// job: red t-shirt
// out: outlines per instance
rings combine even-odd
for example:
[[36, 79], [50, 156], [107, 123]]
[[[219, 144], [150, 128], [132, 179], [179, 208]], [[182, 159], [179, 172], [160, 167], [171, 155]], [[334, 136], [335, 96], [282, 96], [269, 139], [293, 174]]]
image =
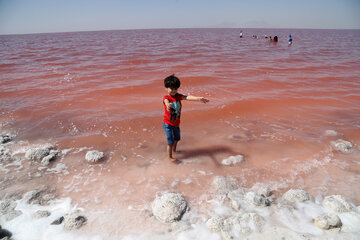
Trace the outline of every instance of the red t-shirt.
[[[163, 122], [170, 125], [175, 126], [179, 126], [180, 122], [181, 109], [182, 105], [181, 104], [181, 100], [183, 99], [183, 95], [178, 93], [176, 93], [174, 97], [173, 97], [169, 95], [165, 95], [163, 99], [165, 114], [164, 112], [164, 117]], [[164, 101], [165, 99], [169, 99], [168, 100], [171, 104], [170, 112], [169, 110], [168, 112]]]

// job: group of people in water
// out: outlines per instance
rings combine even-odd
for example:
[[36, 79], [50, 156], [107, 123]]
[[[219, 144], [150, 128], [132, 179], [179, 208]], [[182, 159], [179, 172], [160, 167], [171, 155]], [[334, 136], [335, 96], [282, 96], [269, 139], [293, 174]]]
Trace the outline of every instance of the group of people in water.
[[[277, 35], [273, 36], [275, 37], [265, 35], [264, 37], [265, 39], [269, 39], [270, 42], [275, 42], [275, 43], [279, 41], [277, 40], [279, 40]], [[291, 45], [293, 40], [292, 37], [292, 36], [290, 33], [288, 39], [288, 44]], [[243, 33], [244, 32], [240, 31], [240, 38], [243, 38]], [[257, 39], [258, 37], [257, 35], [253, 35], [252, 37], [253, 39]]]

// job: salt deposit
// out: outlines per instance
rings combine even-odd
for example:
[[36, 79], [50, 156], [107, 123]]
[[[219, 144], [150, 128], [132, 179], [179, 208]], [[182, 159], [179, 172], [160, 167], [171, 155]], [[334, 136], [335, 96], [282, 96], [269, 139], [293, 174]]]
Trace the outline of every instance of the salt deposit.
[[269, 206], [271, 203], [271, 201], [262, 195], [259, 194], [254, 192], [247, 192], [245, 195], [245, 200], [249, 203], [256, 206]]
[[4, 162], [8, 161], [12, 159], [11, 151], [8, 149], [2, 146], [0, 146], [0, 163], [3, 162]]
[[102, 159], [104, 157], [104, 153], [99, 151], [93, 150], [92, 151], [88, 151], [86, 154], [85, 159], [90, 163], [95, 163]]
[[354, 209], [354, 205], [348, 200], [344, 197], [340, 195], [334, 195], [330, 196], [326, 196], [323, 201], [323, 205], [328, 208], [338, 213], [348, 212]]
[[29, 159], [30, 160], [41, 160], [45, 157], [49, 155], [51, 150], [53, 149], [53, 146], [49, 144], [41, 147], [30, 149], [25, 153], [25, 158]]
[[175, 193], [166, 193], [156, 198], [152, 204], [152, 210], [155, 217], [160, 221], [164, 223], [170, 223], [175, 221], [179, 221], [181, 219], [187, 208], [187, 204], [183, 197], [179, 194]]
[[10, 142], [14, 137], [14, 136], [8, 133], [4, 133], [0, 134], [0, 144], [2, 144]]
[[222, 160], [222, 164], [227, 166], [240, 164], [243, 160], [244, 159], [243, 155], [237, 155], [235, 156], [231, 156]]
[[17, 203], [14, 201], [9, 199], [5, 199], [0, 202], [0, 212], [2, 216], [3, 216], [6, 221], [10, 221], [15, 218], [22, 214], [23, 213], [19, 210], [15, 210]]
[[323, 214], [315, 218], [314, 222], [316, 226], [322, 229], [329, 230], [327, 229], [338, 228], [342, 226], [342, 223], [340, 219], [337, 215], [333, 214], [325, 213], [327, 214]]
[[84, 225], [86, 222], [88, 220], [77, 211], [75, 211], [75, 212], [67, 214], [64, 217], [64, 229], [66, 230], [70, 230], [77, 229]]
[[234, 178], [229, 176], [229, 177], [218, 176], [214, 178], [213, 183], [217, 191], [222, 194], [226, 194], [230, 192], [231, 191], [238, 189], [239, 185], [238, 181]]
[[341, 139], [337, 139], [339, 140], [333, 141], [331, 143], [332, 147], [333, 146], [335, 150], [345, 154], [353, 152], [353, 146], [351, 142]]
[[34, 219], [38, 219], [50, 216], [51, 214], [52, 213], [46, 210], [40, 210], [36, 211], [36, 212], [32, 214], [32, 218]]
[[311, 198], [310, 194], [305, 191], [301, 189], [290, 189], [283, 195], [283, 199], [284, 199], [290, 202], [303, 202], [311, 199]]

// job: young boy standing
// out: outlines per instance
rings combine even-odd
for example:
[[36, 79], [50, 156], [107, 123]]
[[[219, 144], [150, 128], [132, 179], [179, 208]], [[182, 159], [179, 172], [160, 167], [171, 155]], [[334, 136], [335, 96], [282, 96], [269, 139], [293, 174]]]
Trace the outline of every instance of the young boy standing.
[[164, 96], [163, 100], [165, 112], [163, 122], [163, 127], [167, 140], [167, 145], [168, 159], [173, 162], [177, 161], [177, 159], [173, 158], [172, 154], [176, 151], [177, 144], [180, 139], [180, 127], [179, 129], [181, 110], [181, 100], [198, 101], [205, 103], [209, 102], [209, 100], [203, 97], [189, 96], [183, 95], [177, 92], [177, 91], [180, 86], [180, 80], [174, 74], [169, 76], [164, 79], [164, 85], [166, 90], [168, 94]]

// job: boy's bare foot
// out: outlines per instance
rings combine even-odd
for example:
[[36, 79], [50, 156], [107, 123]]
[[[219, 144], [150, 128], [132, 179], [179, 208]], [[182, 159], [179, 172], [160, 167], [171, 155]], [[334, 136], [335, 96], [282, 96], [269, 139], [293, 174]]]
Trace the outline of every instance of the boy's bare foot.
[[170, 156], [168, 159], [169, 161], [174, 163], [178, 162], [178, 159], [174, 158], [170, 158]]

